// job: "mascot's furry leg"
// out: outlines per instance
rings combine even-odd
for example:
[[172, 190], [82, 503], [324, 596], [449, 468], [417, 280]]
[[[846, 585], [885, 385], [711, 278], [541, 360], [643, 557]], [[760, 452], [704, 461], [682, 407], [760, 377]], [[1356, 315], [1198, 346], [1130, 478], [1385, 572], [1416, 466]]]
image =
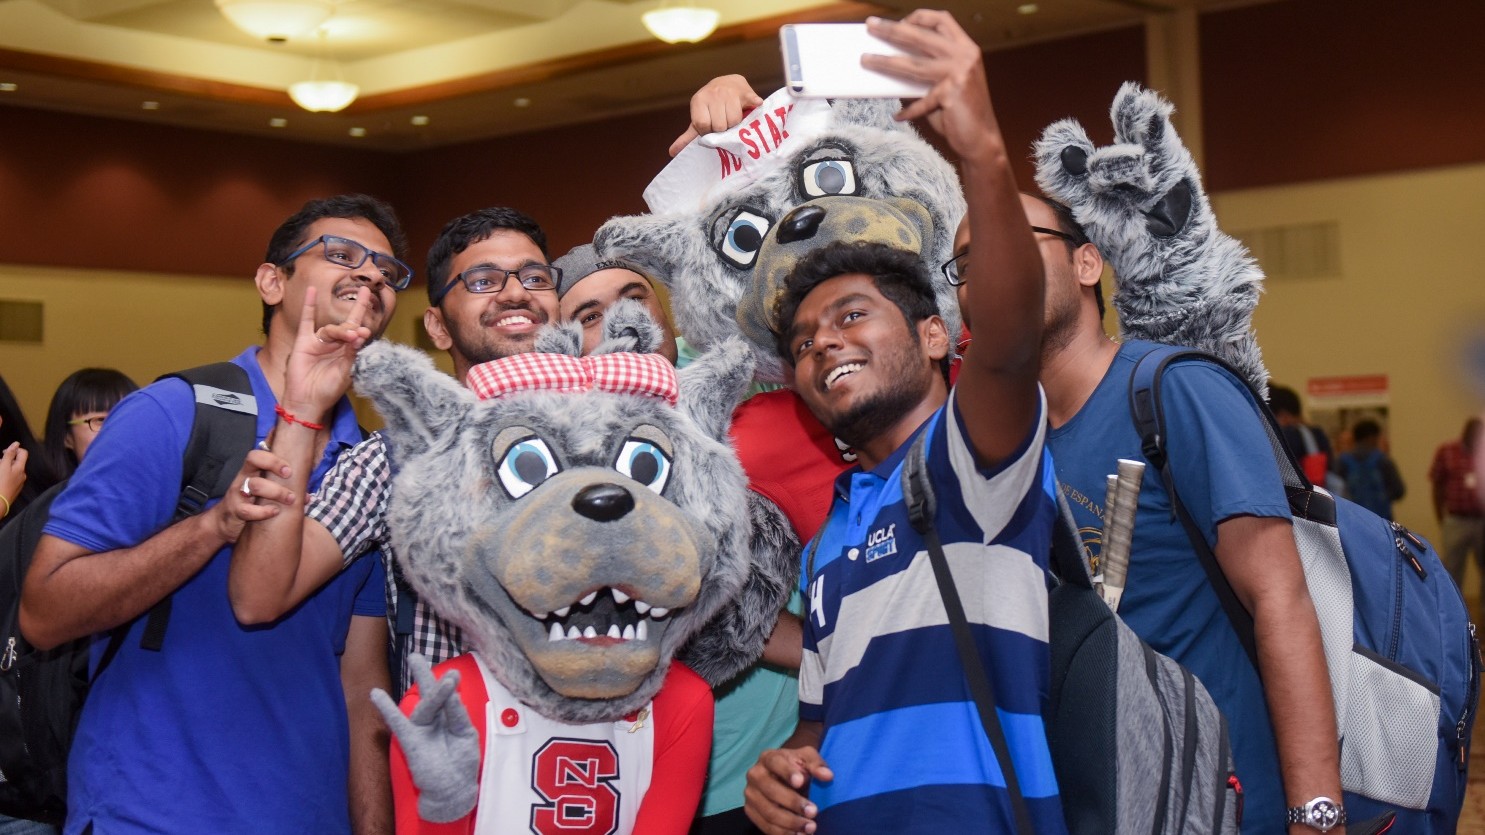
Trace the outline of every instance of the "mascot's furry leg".
[[1113, 303], [1119, 315], [1122, 336], [1204, 349], [1231, 362], [1264, 394], [1268, 377], [1250, 322], [1262, 288], [1263, 274], [1242, 243], [1218, 229], [1195, 163], [1169, 120], [1174, 107], [1156, 93], [1131, 82], [1122, 86], [1110, 109], [1116, 137], [1112, 145], [1096, 149], [1079, 123], [1068, 118], [1048, 126], [1035, 145], [1036, 181], [1046, 195], [1065, 204], [1113, 268], [1117, 279]]

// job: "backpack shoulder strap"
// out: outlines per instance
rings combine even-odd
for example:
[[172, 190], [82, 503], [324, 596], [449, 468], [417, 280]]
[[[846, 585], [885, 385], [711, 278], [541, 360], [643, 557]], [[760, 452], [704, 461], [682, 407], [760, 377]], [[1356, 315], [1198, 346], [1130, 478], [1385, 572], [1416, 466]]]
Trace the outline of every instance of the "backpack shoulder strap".
[[945, 608], [966, 679], [984, 729], [1003, 775], [1011, 803], [1017, 834], [1028, 835], [1033, 832], [1033, 825], [995, 705], [994, 689], [979, 655], [935, 525], [936, 497], [927, 474], [926, 447], [930, 432], [924, 429], [913, 442], [907, 453], [902, 470], [901, 486], [911, 525], [924, 539], [934, 574]]
[[[182, 461], [182, 484], [172, 524], [201, 512], [210, 499], [224, 495], [246, 455], [256, 441], [257, 406], [247, 371], [232, 362], [220, 362], [164, 375], [158, 379], [179, 378], [191, 385], [195, 401], [195, 413]], [[162, 648], [171, 608], [171, 596], [166, 596], [150, 610], [140, 646], [156, 652]]]
[[1167, 436], [1160, 387], [1165, 372], [1172, 362], [1190, 359], [1223, 365], [1219, 359], [1203, 352], [1164, 345], [1160, 345], [1138, 360], [1130, 381], [1129, 400], [1130, 414], [1141, 440], [1141, 450], [1148, 463], [1159, 471], [1175, 515], [1180, 521], [1218, 599], [1250, 661], [1257, 668], [1256, 646], [1252, 616], [1240, 602], [1222, 570], [1205, 536], [1177, 492], [1173, 470], [1165, 444]]

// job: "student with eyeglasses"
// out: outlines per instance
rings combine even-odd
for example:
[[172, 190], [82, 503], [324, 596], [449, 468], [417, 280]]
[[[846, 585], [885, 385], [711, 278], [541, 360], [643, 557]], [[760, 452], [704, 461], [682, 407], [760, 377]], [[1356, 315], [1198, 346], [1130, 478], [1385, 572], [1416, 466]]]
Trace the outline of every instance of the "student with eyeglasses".
[[43, 452], [46, 463], [59, 480], [70, 478], [101, 429], [108, 414], [124, 397], [138, 389], [137, 384], [122, 372], [108, 368], [84, 368], [72, 373], [60, 383], [52, 398], [44, 426]]
[[[376, 560], [361, 561], [283, 617], [249, 629], [237, 623], [226, 592], [233, 547], [245, 522], [225, 501], [173, 523], [182, 483], [183, 454], [196, 415], [196, 395], [182, 379], [166, 377], [107, 410], [105, 429], [88, 446], [75, 475], [54, 502], [23, 590], [20, 616], [23, 635], [40, 650], [92, 635], [92, 665], [96, 673], [113, 629], [127, 630], [106, 667], [96, 674], [69, 753], [67, 834], [81, 833], [342, 833], [391, 830], [386, 738], [368, 691], [388, 683], [383, 566]], [[295, 421], [312, 453], [303, 470], [315, 486], [337, 457], [362, 439], [350, 401], [339, 397], [310, 413], [285, 388], [286, 369], [297, 334], [362, 343], [380, 335], [412, 273], [403, 262], [403, 231], [389, 206], [363, 194], [313, 200], [277, 228], [252, 278], [264, 309], [264, 340], [231, 360], [245, 372], [256, 402], [256, 436], [261, 441], [281, 418]], [[146, 613], [168, 595], [171, 616], [158, 648], [144, 645]], [[73, 428], [88, 427], [103, 409], [77, 413], [67, 409]]]
[[[271, 623], [348, 569], [368, 561], [356, 558], [379, 549], [388, 573], [394, 572], [395, 555], [388, 538], [391, 461], [383, 435], [375, 433], [344, 455], [311, 496], [303, 481], [312, 455], [302, 426], [281, 420], [272, 435], [273, 466], [257, 470], [250, 461], [243, 474], [251, 479], [253, 501], [278, 506], [283, 512], [248, 525], [236, 548], [229, 590], [238, 619], [245, 624]], [[515, 209], [494, 206], [455, 219], [445, 226], [428, 254], [428, 306], [423, 323], [435, 346], [448, 352], [460, 382], [475, 365], [534, 350], [538, 328], [558, 317], [561, 269], [549, 263], [546, 235], [532, 218]], [[389, 688], [398, 699], [409, 684], [408, 656], [417, 652], [436, 665], [469, 650], [458, 628], [442, 619], [399, 580], [388, 586], [388, 617], [394, 636], [396, 687]], [[359, 345], [300, 338], [288, 385], [304, 414], [317, 415], [348, 387], [350, 364]], [[229, 502], [240, 503], [246, 499], [231, 492]], [[284, 479], [279, 468], [286, 464], [291, 475]]]

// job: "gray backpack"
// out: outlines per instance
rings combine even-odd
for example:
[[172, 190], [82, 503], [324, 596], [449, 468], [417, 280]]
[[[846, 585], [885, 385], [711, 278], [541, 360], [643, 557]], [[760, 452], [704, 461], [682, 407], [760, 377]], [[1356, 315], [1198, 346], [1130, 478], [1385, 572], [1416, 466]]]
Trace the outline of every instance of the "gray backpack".
[[[1045, 725], [1069, 835], [1148, 835], [1152, 833], [1232, 835], [1240, 829], [1242, 790], [1233, 768], [1226, 721], [1201, 683], [1180, 664], [1154, 651], [1127, 627], [1093, 589], [1069, 513], [1059, 498], [1059, 516], [1054, 529], [1052, 562], [1060, 579], [1050, 593], [1050, 700]], [[1004, 747], [994, 704], [988, 679], [972, 645], [946, 561], [940, 556], [932, 561], [952, 627], [963, 634], [960, 656], [994, 751]], [[902, 488], [913, 526], [925, 537], [931, 557], [939, 546], [933, 522], [936, 505], [930, 481], [925, 477], [924, 433], [910, 449], [903, 471]], [[1013, 805], [1025, 809], [1009, 757], [1001, 757]], [[1018, 808], [1018, 830], [1029, 835], [1027, 820]]]

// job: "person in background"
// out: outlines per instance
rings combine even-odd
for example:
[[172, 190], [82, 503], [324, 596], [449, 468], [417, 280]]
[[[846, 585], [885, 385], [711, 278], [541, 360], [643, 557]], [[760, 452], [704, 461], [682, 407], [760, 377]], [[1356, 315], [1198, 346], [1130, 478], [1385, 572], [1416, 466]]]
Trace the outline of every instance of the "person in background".
[[1278, 423], [1285, 444], [1301, 465], [1302, 470], [1312, 483], [1324, 486], [1333, 493], [1344, 487], [1344, 482], [1334, 475], [1335, 459], [1329, 439], [1323, 430], [1304, 421], [1300, 399], [1294, 389], [1269, 383], [1268, 404]]
[[1351, 428], [1352, 448], [1339, 456], [1337, 469], [1346, 482], [1347, 494], [1351, 500], [1388, 520], [1393, 520], [1392, 504], [1405, 496], [1405, 486], [1395, 463], [1380, 447], [1382, 432], [1380, 424], [1373, 419], [1362, 419]]
[[44, 427], [43, 452], [46, 464], [59, 481], [70, 477], [100, 430], [110, 410], [128, 394], [139, 388], [135, 382], [118, 370], [106, 368], [84, 368], [73, 373], [63, 380], [52, 397]]
[[[1434, 513], [1441, 526], [1441, 556], [1448, 571], [1462, 590], [1466, 566], [1466, 555], [1473, 553], [1477, 564], [1485, 570], [1485, 558], [1482, 554], [1482, 546], [1485, 542], [1485, 518], [1483, 518], [1475, 460], [1482, 422], [1479, 418], [1470, 418], [1465, 424], [1460, 438], [1446, 442], [1437, 448], [1429, 472]], [[1485, 602], [1485, 587], [1480, 598]]]
[[674, 364], [678, 357], [677, 339], [670, 316], [654, 286], [654, 281], [640, 266], [623, 259], [599, 259], [592, 244], [583, 244], [573, 249], [552, 263], [562, 271], [558, 291], [561, 320], [577, 320], [582, 325], [584, 334], [583, 353], [591, 353], [602, 340], [604, 311], [620, 298], [635, 299], [643, 304], [651, 317], [660, 327], [664, 335], [658, 352]]

